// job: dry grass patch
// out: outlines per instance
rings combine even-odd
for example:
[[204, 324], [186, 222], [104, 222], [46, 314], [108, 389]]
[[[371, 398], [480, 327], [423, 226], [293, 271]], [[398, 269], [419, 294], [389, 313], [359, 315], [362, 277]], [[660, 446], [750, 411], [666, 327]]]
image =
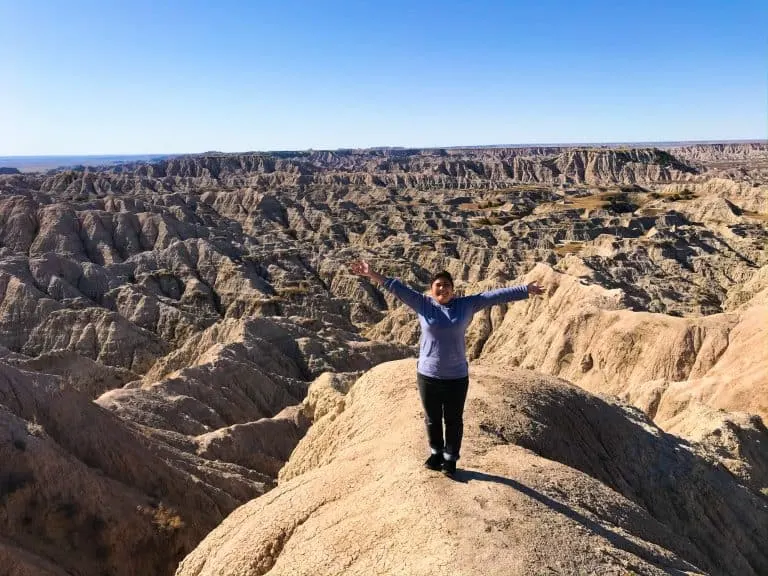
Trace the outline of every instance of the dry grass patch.
[[185, 523], [174, 509], [165, 507], [162, 503], [152, 512], [153, 522], [161, 532], [172, 532], [177, 531], [184, 527]]
[[460, 204], [457, 207], [462, 210], [489, 210], [503, 206], [506, 202], [506, 200], [499, 198], [487, 198], [483, 199], [479, 199], [473, 202], [468, 202]]
[[503, 225], [516, 218], [513, 216], [508, 216], [490, 215], [488, 216], [483, 216], [469, 219], [469, 225], [474, 228], [479, 228], [489, 226], [498, 226]]
[[755, 211], [743, 210], [741, 215], [753, 218], [766, 222], [768, 222], [768, 213], [761, 213]]
[[560, 256], [564, 256], [568, 254], [576, 254], [580, 252], [584, 247], [584, 242], [570, 242], [561, 246], [557, 246], [554, 250], [555, 253]]
[[500, 195], [524, 191], [537, 192], [549, 192], [552, 188], [546, 186], [527, 184], [521, 184], [517, 185], [513, 185], [503, 188], [488, 190], [488, 194]]
[[667, 212], [666, 210], [659, 208], [646, 208], [648, 209], [643, 209], [642, 216], [655, 217]]
[[286, 298], [291, 296], [302, 295], [308, 294], [311, 290], [310, 283], [304, 280], [302, 280], [297, 283], [292, 283], [278, 289], [278, 293], [280, 297]]
[[608, 206], [622, 194], [614, 191], [607, 191], [587, 196], [570, 197], [566, 197], [558, 202], [553, 202], [543, 203], [552, 211], [563, 211], [593, 209], [601, 209]]
[[669, 201], [690, 200], [698, 197], [698, 195], [689, 189], [686, 188], [679, 192], [660, 192], [656, 191], [648, 193], [647, 196], [651, 199], [660, 199], [664, 201]]

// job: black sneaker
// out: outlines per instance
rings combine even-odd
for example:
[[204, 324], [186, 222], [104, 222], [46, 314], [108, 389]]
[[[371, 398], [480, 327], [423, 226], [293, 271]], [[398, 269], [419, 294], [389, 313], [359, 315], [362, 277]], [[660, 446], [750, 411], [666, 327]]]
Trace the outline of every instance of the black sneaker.
[[442, 467], [442, 472], [447, 476], [453, 478], [456, 473], [456, 466], [457, 464], [455, 460], [443, 460]]
[[443, 464], [443, 458], [442, 454], [438, 453], [439, 454], [433, 454], [425, 461], [424, 466], [429, 469], [437, 471], [440, 470]]

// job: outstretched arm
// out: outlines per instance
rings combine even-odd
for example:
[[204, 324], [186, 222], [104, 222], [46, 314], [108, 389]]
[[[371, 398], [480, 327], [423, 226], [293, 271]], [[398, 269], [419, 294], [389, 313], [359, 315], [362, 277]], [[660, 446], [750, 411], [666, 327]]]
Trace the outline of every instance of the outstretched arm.
[[418, 313], [422, 311], [425, 300], [424, 295], [406, 286], [398, 280], [393, 278], [387, 278], [373, 270], [366, 261], [362, 260], [351, 263], [350, 267], [353, 273], [366, 277], [383, 286], [405, 304]]
[[498, 304], [526, 299], [531, 295], [539, 295], [543, 293], [543, 289], [537, 283], [533, 282], [527, 285], [521, 285], [503, 288], [495, 290], [487, 291], [467, 297], [473, 314], [481, 310], [492, 306]]

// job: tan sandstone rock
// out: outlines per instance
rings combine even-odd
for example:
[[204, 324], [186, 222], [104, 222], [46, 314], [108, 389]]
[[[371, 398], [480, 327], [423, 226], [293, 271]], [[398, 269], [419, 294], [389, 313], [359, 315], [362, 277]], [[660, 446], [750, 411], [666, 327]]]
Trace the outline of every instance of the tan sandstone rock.
[[481, 366], [473, 368], [466, 417], [465, 449], [456, 482], [420, 467], [426, 448], [414, 378], [413, 360], [383, 364], [364, 375], [349, 391], [342, 414], [327, 414], [330, 425], [311, 428], [281, 473], [277, 489], [235, 511], [181, 563], [178, 576], [290, 574], [500, 574], [567, 573], [622, 574], [628, 571], [645, 574], [686, 573], [760, 574], [768, 568], [768, 557], [761, 543], [768, 535], [768, 504], [756, 494], [741, 488], [727, 472], [716, 468], [698, 451], [659, 431], [638, 412], [598, 399], [564, 382], [523, 371]]

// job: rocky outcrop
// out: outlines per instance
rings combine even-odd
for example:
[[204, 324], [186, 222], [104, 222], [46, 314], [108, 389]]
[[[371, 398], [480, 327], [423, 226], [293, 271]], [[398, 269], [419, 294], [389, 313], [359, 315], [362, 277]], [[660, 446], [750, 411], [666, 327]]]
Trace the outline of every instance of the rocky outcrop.
[[121, 387], [128, 383], [139, 378], [137, 374], [125, 369], [112, 367], [70, 351], [60, 350], [53, 352], [45, 353], [33, 358], [20, 355], [3, 359], [8, 363], [24, 370], [40, 372], [61, 377], [60, 386], [80, 392], [91, 398], [96, 398], [106, 391]]
[[720, 314], [698, 319], [684, 319], [627, 310], [622, 306], [623, 294], [617, 290], [609, 291], [597, 286], [584, 286], [576, 279], [539, 266], [526, 280], [536, 279], [549, 287], [545, 297], [509, 307], [502, 320], [496, 323], [482, 350], [482, 357], [563, 377], [589, 390], [621, 396], [637, 403], [660, 424], [680, 413], [694, 399], [713, 407], [733, 411], [748, 411], [768, 419], [768, 405], [764, 403], [765, 369], [768, 359], [765, 352], [763, 328], [768, 322], [768, 308], [759, 303], [738, 313]]
[[768, 142], [764, 141], [719, 143], [678, 147], [669, 148], [670, 152], [690, 165], [706, 171], [710, 175], [746, 182], [757, 185], [765, 182], [768, 171]]
[[295, 447], [308, 429], [311, 423], [297, 406], [292, 406], [269, 418], [265, 418], [243, 424], [237, 424], [195, 437], [197, 454], [207, 459], [234, 463], [249, 469], [262, 471], [272, 477], [276, 477]]
[[[300, 402], [306, 394], [306, 381], [327, 370], [338, 371], [363, 370], [383, 361], [408, 355], [411, 350], [403, 346], [381, 343], [345, 341], [332, 328], [310, 323], [311, 329], [284, 320], [260, 318], [243, 321], [224, 321], [191, 339], [186, 345], [157, 363], [146, 375], [141, 387], [116, 390], [101, 397], [98, 402], [119, 411], [129, 420], [145, 422], [145, 417], [140, 414], [146, 404], [158, 404], [158, 412], [151, 412], [151, 426], [197, 435], [209, 430], [274, 415], [285, 407]], [[173, 410], [159, 408], [173, 403], [168, 400], [184, 393], [187, 402], [176, 404]], [[227, 382], [227, 388], [222, 389], [219, 382]], [[155, 419], [162, 412], [164, 422]]]
[[718, 143], [678, 146], [669, 148], [670, 153], [685, 160], [705, 164], [712, 161], [735, 160], [768, 160], [768, 141], [757, 142], [744, 142]]
[[0, 459], [4, 463], [0, 472], [0, 536], [5, 544], [3, 554], [11, 554], [11, 574], [25, 573], [33, 566], [50, 571], [51, 564], [69, 573], [168, 574], [187, 551], [238, 504], [264, 491], [270, 479], [238, 468], [212, 465], [163, 444], [150, 441], [137, 429], [88, 401], [86, 396], [61, 389], [50, 377], [16, 370], [0, 363]]
[[714, 198], [722, 199], [735, 206], [738, 210], [750, 212], [747, 216], [753, 217], [768, 213], [768, 186], [745, 182], [738, 182], [722, 178], [713, 178], [704, 182], [685, 184], [670, 184], [659, 188], [662, 193], [673, 195], [687, 192], [700, 197], [707, 202]]
[[178, 192], [191, 181], [198, 186], [255, 186], [265, 188], [319, 184], [412, 188], [498, 188], [518, 183], [543, 183], [547, 184], [576, 183], [599, 184], [669, 181], [689, 178], [697, 172], [667, 152], [653, 148], [588, 148], [512, 149], [496, 148], [480, 152], [462, 149], [413, 151], [393, 157], [383, 151], [335, 152], [311, 155], [296, 153], [284, 159], [270, 154], [243, 154], [186, 156], [147, 163], [120, 166], [107, 171], [62, 172], [45, 180], [41, 188], [44, 192], [80, 198], [101, 197], [144, 188], [157, 192], [163, 189]]
[[665, 430], [674, 435], [691, 440], [697, 443], [710, 454], [711, 458], [719, 462], [744, 484], [761, 494], [766, 495], [768, 484], [768, 451], [765, 447], [768, 442], [768, 431], [760, 417], [743, 412], [729, 412], [714, 409], [697, 402], [692, 402], [687, 409], [664, 421]]
[[4, 359], [22, 367], [59, 373], [59, 378], [21, 371], [0, 363], [0, 377], [8, 390], [0, 390], [0, 417], [7, 416], [3, 429], [10, 435], [0, 442], [0, 455], [5, 465], [0, 473], [5, 521], [0, 535], [14, 545], [2, 549], [15, 575], [48, 562], [85, 574], [170, 573], [184, 554], [233, 508], [268, 490], [298, 441], [321, 410], [316, 399], [307, 409], [297, 406], [306, 393], [306, 380], [326, 369], [364, 370], [381, 361], [404, 356], [409, 350], [390, 344], [343, 340], [339, 329], [310, 323], [301, 328], [301, 319], [253, 319], [246, 321], [226, 320], [203, 332], [147, 372], [144, 381], [134, 381], [99, 396], [95, 405], [72, 388], [93, 395], [100, 385], [98, 379], [129, 378], [129, 371], [108, 368], [70, 352], [55, 352], [31, 358], [5, 350]]
[[404, 571], [410, 574], [527, 574], [548, 572], [611, 574], [628, 569], [647, 574], [684, 573], [758, 574], [768, 569], [768, 559], [761, 543], [768, 535], [768, 508], [763, 498], [743, 487], [723, 469], [715, 467], [697, 445], [684, 445], [653, 426], [638, 412], [587, 394], [564, 382], [523, 371], [485, 366], [473, 368], [465, 425], [465, 446], [456, 483], [420, 467], [426, 449], [413, 378], [414, 362], [404, 361], [379, 366], [358, 380], [345, 399], [344, 411], [326, 415], [327, 425], [311, 429], [281, 473], [277, 489], [235, 511], [180, 564], [178, 576], [245, 574], [363, 574]]
[[105, 310], [94, 308], [87, 308], [83, 310], [60, 310], [53, 312], [32, 330], [22, 350], [25, 354], [33, 356], [53, 350], [69, 350], [111, 366], [123, 367], [138, 373], [146, 371], [156, 359], [167, 352], [167, 348], [152, 334], [126, 321], [122, 316]]

